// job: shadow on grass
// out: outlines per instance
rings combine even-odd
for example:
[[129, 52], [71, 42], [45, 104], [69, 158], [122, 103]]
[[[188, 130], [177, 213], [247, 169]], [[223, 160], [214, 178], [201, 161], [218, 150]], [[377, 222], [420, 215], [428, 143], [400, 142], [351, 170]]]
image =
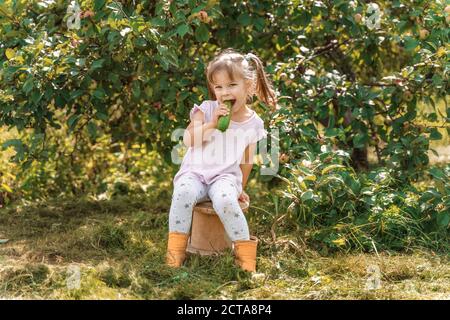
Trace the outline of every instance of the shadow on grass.
[[[116, 293], [125, 290], [128, 297], [150, 299], [193, 299], [214, 294], [217, 288], [228, 282], [238, 281], [238, 277], [249, 277], [234, 266], [234, 258], [230, 252], [218, 257], [207, 257], [189, 256], [184, 266], [176, 270], [168, 268], [165, 264], [168, 213], [170, 201], [166, 198], [140, 198], [120, 197], [115, 199], [104, 201], [94, 201], [83, 199], [53, 200], [40, 204], [25, 206], [16, 206], [2, 211], [0, 215], [0, 237], [9, 239], [9, 242], [0, 246], [0, 264], [7, 266], [0, 271], [1, 286], [0, 295], [46, 298], [56, 295], [56, 298], [117, 298]], [[67, 271], [69, 266], [77, 266], [81, 271], [82, 276], [81, 287], [75, 290], [67, 290]], [[101, 287], [112, 289], [112, 291], [101, 291]]]
[[[270, 203], [253, 203], [254, 207], [267, 208], [266, 212], [252, 208], [247, 215], [252, 233], [259, 237], [257, 268], [259, 273], [251, 275], [242, 271], [234, 265], [234, 257], [230, 251], [220, 256], [203, 257], [194, 255], [188, 256], [185, 264], [179, 269], [168, 268], [164, 263], [167, 243], [167, 221], [170, 202], [170, 196], [121, 197], [106, 201], [94, 201], [83, 199], [53, 200], [40, 204], [14, 207], [0, 211], [0, 238], [6, 238], [10, 241], [0, 245], [0, 297], [48, 299], [392, 299], [449, 298], [447, 289], [450, 285], [448, 257], [428, 252], [407, 255], [387, 252], [383, 252], [378, 255], [368, 253], [334, 254], [324, 257], [301, 242], [305, 233], [285, 220], [279, 222], [276, 229], [270, 230], [277, 216], [271, 214]], [[368, 267], [379, 266], [382, 286], [379, 290], [367, 290]], [[79, 270], [79, 283], [73, 287], [69, 286], [69, 268]], [[276, 230], [276, 242], [272, 232]]]

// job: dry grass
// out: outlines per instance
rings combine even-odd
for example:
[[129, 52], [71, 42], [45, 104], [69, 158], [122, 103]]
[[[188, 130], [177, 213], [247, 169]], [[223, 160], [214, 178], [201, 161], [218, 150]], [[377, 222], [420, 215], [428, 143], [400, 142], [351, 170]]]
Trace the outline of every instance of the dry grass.
[[[292, 230], [280, 233], [275, 244], [270, 236], [270, 225], [257, 222], [257, 212], [249, 212], [252, 230], [256, 231], [261, 241], [258, 259], [258, 274], [250, 276], [234, 266], [232, 253], [227, 253], [220, 257], [189, 257], [184, 267], [178, 270], [171, 270], [165, 267], [164, 260], [166, 240], [168, 195], [161, 195], [156, 198], [148, 199], [119, 198], [114, 200], [98, 202], [86, 200], [54, 201], [36, 205], [21, 206], [0, 211], [0, 238], [7, 238], [11, 241], [0, 245], [0, 298], [53, 299], [229, 299], [233, 298], [242, 299], [450, 299], [450, 272], [449, 257], [419, 250], [409, 254], [383, 252], [378, 255], [364, 253], [340, 254], [324, 257], [306, 247]], [[371, 270], [380, 270], [380, 286], [377, 290], [367, 288]], [[73, 284], [73, 270], [79, 270], [80, 278], [79, 286]]]

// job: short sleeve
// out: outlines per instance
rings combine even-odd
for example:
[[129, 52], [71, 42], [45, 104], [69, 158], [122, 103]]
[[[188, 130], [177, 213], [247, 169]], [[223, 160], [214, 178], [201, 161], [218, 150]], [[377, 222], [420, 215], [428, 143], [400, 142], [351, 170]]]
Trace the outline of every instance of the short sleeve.
[[257, 142], [265, 138], [267, 138], [267, 131], [263, 128], [259, 130], [258, 130], [256, 138], [256, 142]]
[[264, 127], [264, 122], [260, 119], [258, 119], [257, 123], [255, 126], [255, 132], [250, 141], [250, 143], [256, 143], [265, 138], [266, 138], [268, 133], [267, 132]]
[[206, 101], [205, 101], [200, 104], [201, 105], [194, 104], [194, 107], [191, 109], [190, 114], [190, 120], [192, 121], [193, 116], [196, 111], [197, 113], [197, 110], [201, 110], [204, 114], [206, 119], [208, 112], [208, 105]]

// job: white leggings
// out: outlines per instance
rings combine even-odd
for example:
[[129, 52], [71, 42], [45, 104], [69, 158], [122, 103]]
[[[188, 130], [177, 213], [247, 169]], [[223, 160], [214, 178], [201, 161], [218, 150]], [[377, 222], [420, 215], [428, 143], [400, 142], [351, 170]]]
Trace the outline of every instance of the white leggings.
[[229, 180], [223, 179], [218, 180], [209, 185], [204, 184], [194, 175], [187, 174], [180, 177], [174, 186], [171, 206], [169, 216], [169, 232], [189, 233], [191, 228], [193, 207], [198, 203], [211, 200], [215, 211], [218, 215], [223, 225], [225, 230], [231, 241], [244, 240], [249, 240], [249, 229], [246, 219], [240, 206], [238, 200], [239, 195], [235, 187]]

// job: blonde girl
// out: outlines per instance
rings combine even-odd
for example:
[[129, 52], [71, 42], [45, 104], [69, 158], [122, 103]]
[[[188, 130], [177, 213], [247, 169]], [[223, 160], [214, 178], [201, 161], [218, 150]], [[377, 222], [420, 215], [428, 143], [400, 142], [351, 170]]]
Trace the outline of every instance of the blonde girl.
[[[199, 105], [195, 104], [190, 113], [190, 123], [184, 133], [183, 141], [188, 148], [180, 168], [173, 180], [174, 188], [169, 217], [169, 232], [166, 262], [170, 267], [180, 267], [185, 260], [187, 243], [191, 226], [193, 208], [197, 203], [210, 200], [234, 246], [235, 261], [244, 271], [256, 271], [256, 258], [257, 238], [250, 235], [247, 222], [238, 201], [250, 201], [244, 190], [253, 165], [252, 161], [257, 142], [267, 136], [263, 121], [248, 104], [252, 102], [254, 94], [259, 99], [274, 109], [276, 105], [276, 97], [272, 86], [264, 70], [261, 60], [255, 55], [251, 53], [244, 55], [232, 49], [226, 49], [215, 57], [207, 66], [206, 77], [210, 100], [205, 100]], [[216, 129], [220, 116], [229, 116], [230, 113], [224, 101], [232, 101], [231, 116], [228, 129], [224, 132]]]

